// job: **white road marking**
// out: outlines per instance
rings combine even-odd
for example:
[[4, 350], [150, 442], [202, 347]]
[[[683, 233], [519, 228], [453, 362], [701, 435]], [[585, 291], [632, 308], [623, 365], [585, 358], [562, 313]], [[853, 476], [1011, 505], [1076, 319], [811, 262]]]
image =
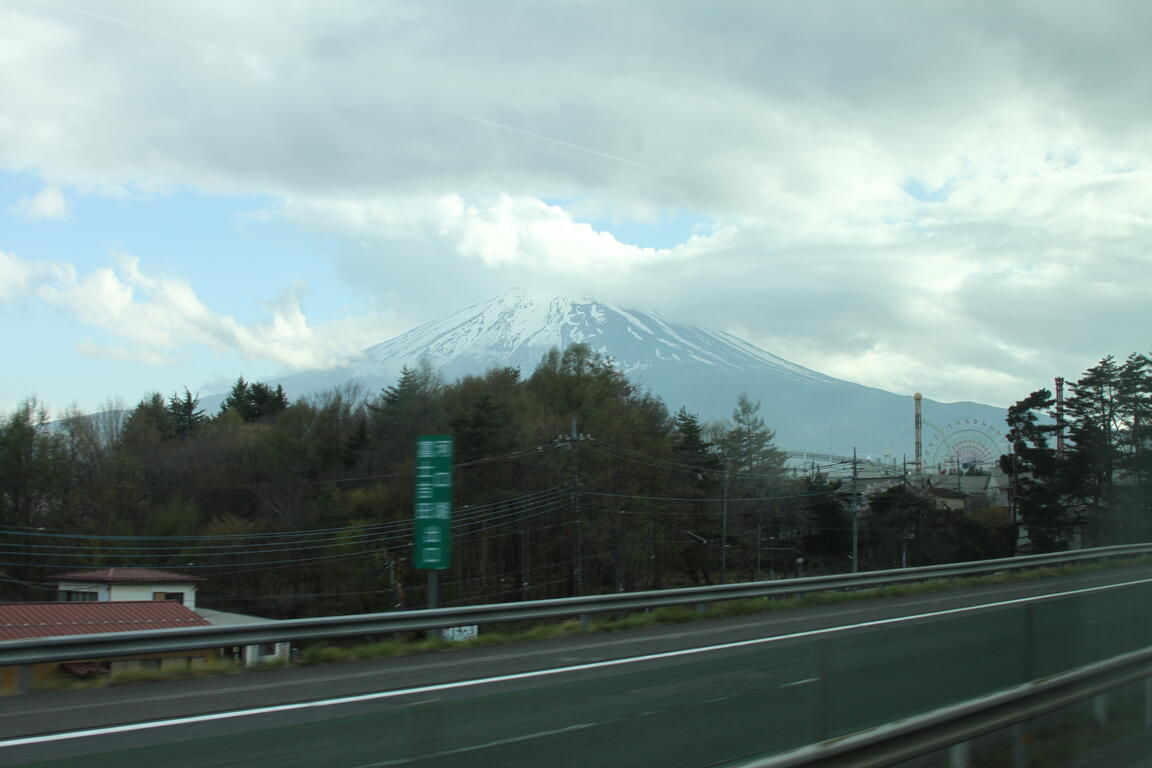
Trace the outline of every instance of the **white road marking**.
[[782, 684], [776, 687], [781, 689], [783, 688], [794, 687], [808, 684], [819, 680], [821, 678], [815, 677], [811, 677], [800, 680]]
[[553, 730], [545, 731], [497, 740], [476, 745], [435, 752], [413, 758], [395, 759], [358, 766], [354, 768], [383, 768], [408, 764], [418, 760], [422, 761], [433, 758], [459, 754], [541, 738], [562, 734], [568, 732], [594, 727], [597, 723], [584, 723]]
[[1152, 583], [1152, 577], [1115, 584], [1104, 585], [936, 611], [739, 641], [524, 672], [319, 700], [149, 721], [11, 739], [0, 741], [0, 748], [16, 747], [177, 726], [323, 707], [337, 706], [473, 687], [641, 663], [828, 635], [873, 627], [890, 625], [943, 616], [975, 612], [981, 610], [1104, 591], [1138, 585]]

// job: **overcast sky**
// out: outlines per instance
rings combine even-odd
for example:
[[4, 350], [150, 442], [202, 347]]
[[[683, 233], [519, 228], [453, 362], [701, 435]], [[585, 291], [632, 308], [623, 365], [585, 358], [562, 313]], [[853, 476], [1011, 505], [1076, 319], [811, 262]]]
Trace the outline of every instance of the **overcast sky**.
[[1060, 375], [1073, 378], [1102, 357], [1152, 349], [1152, 3], [1031, 0], [864, 2], [452, 2], [0, 0], [0, 413], [35, 395], [55, 413], [72, 403], [91, 410], [112, 396], [131, 404], [150, 390], [218, 392], [241, 372], [252, 379], [337, 363], [359, 349], [511, 287], [598, 298], [733, 332], [776, 354], [837, 377], [931, 398], [1009, 404]]

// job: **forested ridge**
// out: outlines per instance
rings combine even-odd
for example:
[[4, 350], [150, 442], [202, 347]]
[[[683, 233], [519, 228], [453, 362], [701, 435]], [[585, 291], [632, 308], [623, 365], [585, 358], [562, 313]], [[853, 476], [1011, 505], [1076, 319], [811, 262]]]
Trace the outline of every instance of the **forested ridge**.
[[[729, 420], [704, 425], [684, 408], [673, 413], [583, 344], [550, 352], [530, 375], [504, 368], [447, 383], [426, 364], [404, 370], [397, 383], [376, 394], [346, 388], [290, 403], [280, 389], [238, 379], [219, 413], [205, 414], [191, 392], [149, 396], [128, 411], [72, 416], [51, 424], [31, 401], [0, 424], [0, 511], [3, 524], [0, 587], [3, 600], [53, 599], [47, 575], [82, 568], [125, 566], [160, 568], [201, 575], [200, 604], [275, 618], [423, 607], [424, 575], [411, 567], [415, 439], [421, 434], [452, 433], [456, 445], [453, 564], [442, 576], [442, 604], [528, 599], [848, 570], [851, 526], [845, 489], [813, 467], [802, 477], [789, 473], [755, 402], [741, 396]], [[875, 497], [860, 528], [863, 567], [898, 566], [904, 536], [917, 532], [910, 565], [1006, 554], [1004, 531], [981, 525], [899, 486]]]

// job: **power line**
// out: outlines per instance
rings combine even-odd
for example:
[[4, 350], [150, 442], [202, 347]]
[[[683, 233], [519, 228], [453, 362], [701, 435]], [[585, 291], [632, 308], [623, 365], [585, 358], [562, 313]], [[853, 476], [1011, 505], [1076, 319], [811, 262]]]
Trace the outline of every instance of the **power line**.
[[833, 495], [839, 495], [839, 491], [830, 490], [795, 494], [749, 497], [728, 497], [702, 498], [668, 497], [603, 492], [585, 491], [585, 495], [603, 497], [642, 500], [677, 502], [722, 503], [784, 500], [810, 498]]
[[[380, 473], [338, 478], [291, 480], [257, 483], [183, 484], [125, 483], [113, 483], [103, 487], [130, 489], [209, 491], [228, 491], [302, 487], [359, 483], [367, 481], [414, 476], [414, 469], [394, 472]], [[494, 456], [483, 457], [454, 465], [455, 469], [465, 468], [495, 461], [509, 460], [542, 453], [555, 448], [553, 444], [541, 444], [532, 447]]]
[[[190, 542], [245, 539], [298, 538], [299, 542], [275, 542], [269, 545], [301, 543], [310, 539], [323, 538], [322, 533], [331, 536], [359, 531], [363, 534], [378, 532], [408, 530], [412, 528], [411, 519], [384, 523], [282, 532], [234, 534], [155, 536], [100, 535], [52, 533], [39, 531], [0, 530], [0, 534], [43, 539], [59, 539], [93, 541], [133, 541]], [[534, 503], [539, 498], [567, 493], [567, 486], [555, 486], [508, 499], [476, 505], [468, 505], [460, 509], [454, 518], [459, 521], [466, 521], [493, 511], [503, 512]], [[23, 547], [48, 548], [90, 549], [95, 547], [79, 545], [18, 544]], [[215, 549], [256, 546], [247, 544], [221, 544], [210, 547], [182, 546], [181, 549]], [[156, 549], [171, 549], [177, 547], [156, 547]], [[115, 549], [128, 547], [109, 547]]]

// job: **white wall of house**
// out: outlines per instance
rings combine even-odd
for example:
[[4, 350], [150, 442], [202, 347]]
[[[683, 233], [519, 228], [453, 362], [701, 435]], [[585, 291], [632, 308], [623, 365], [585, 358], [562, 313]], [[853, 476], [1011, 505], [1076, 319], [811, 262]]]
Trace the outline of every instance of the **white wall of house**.
[[179, 593], [183, 595], [182, 604], [192, 610], [196, 609], [196, 585], [189, 583], [126, 583], [96, 584], [89, 582], [59, 582], [59, 591], [87, 592], [96, 592], [98, 601], [152, 601], [157, 593]]
[[110, 600], [108, 585], [104, 584], [94, 584], [90, 582], [60, 582], [58, 585], [58, 592], [75, 592], [96, 593], [96, 601], [106, 601]]
[[138, 601], [155, 599], [156, 593], [179, 593], [183, 595], [182, 603], [190, 609], [194, 610], [196, 606], [196, 587], [189, 583], [118, 583], [110, 585], [110, 600], [117, 601]]

